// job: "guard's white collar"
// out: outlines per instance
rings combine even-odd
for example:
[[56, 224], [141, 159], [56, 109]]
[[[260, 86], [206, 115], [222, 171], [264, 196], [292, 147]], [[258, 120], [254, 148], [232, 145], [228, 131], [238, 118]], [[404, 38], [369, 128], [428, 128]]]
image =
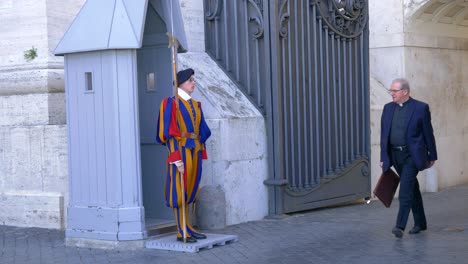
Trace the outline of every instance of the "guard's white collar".
[[191, 98], [191, 96], [186, 92], [180, 88], [178, 88], [178, 95], [183, 99], [186, 101], [190, 100]]

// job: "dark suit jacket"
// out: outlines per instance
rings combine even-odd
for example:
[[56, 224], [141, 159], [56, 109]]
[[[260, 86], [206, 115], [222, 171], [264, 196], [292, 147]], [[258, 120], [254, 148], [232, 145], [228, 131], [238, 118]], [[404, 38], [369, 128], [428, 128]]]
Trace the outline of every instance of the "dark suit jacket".
[[[409, 109], [408, 108], [407, 129], [405, 135], [406, 145], [410, 153], [412, 159], [418, 170], [422, 171], [428, 167], [429, 162], [437, 160], [437, 154], [435, 140], [433, 133], [433, 128], [431, 122], [431, 116], [428, 104], [411, 98], [407, 102]], [[393, 102], [389, 102], [384, 107], [381, 119], [381, 162], [383, 162], [383, 171], [387, 171], [392, 165], [392, 150], [390, 144], [390, 133], [394, 111], [397, 104]]]

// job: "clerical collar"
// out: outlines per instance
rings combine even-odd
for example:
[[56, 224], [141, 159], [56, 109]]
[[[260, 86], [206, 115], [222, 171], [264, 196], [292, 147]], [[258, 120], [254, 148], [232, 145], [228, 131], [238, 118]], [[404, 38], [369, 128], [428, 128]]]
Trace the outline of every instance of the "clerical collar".
[[186, 92], [180, 88], [178, 88], [178, 95], [183, 99], [186, 101], [190, 100], [191, 98], [191, 96]]
[[412, 97], [408, 98], [409, 99], [402, 103], [397, 103], [397, 105], [399, 105], [401, 107], [405, 106], [409, 101], [410, 103], [411, 98]]

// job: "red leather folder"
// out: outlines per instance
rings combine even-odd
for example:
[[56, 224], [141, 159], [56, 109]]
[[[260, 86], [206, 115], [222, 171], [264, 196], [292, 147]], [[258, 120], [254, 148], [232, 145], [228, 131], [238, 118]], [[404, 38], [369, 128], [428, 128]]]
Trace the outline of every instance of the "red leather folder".
[[393, 200], [396, 190], [399, 184], [400, 179], [398, 175], [391, 169], [390, 169], [385, 172], [382, 173], [378, 182], [373, 192], [376, 197], [388, 208], [391, 204]]

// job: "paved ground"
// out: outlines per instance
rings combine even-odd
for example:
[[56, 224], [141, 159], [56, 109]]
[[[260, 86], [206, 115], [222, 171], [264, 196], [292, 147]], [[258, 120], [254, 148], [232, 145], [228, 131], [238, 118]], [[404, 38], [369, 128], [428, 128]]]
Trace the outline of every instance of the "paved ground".
[[[316, 210], [287, 216], [279, 220], [265, 220], [228, 227], [220, 232], [239, 235], [239, 242], [195, 253], [179, 253], [145, 249], [135, 250], [106, 250], [70, 247], [64, 245], [64, 232], [55, 230], [0, 226], [0, 263], [64, 263], [68, 264], [81, 263], [167, 263], [301, 263], [443, 263], [468, 263], [468, 184], [436, 193], [423, 194], [428, 221], [428, 231], [415, 235], [410, 235], [406, 232], [402, 239], [395, 239], [391, 233], [391, 229], [394, 223], [398, 203], [396, 200], [390, 209], [384, 208], [377, 200], [368, 204], [359, 204]], [[412, 227], [411, 219], [407, 229]]]

